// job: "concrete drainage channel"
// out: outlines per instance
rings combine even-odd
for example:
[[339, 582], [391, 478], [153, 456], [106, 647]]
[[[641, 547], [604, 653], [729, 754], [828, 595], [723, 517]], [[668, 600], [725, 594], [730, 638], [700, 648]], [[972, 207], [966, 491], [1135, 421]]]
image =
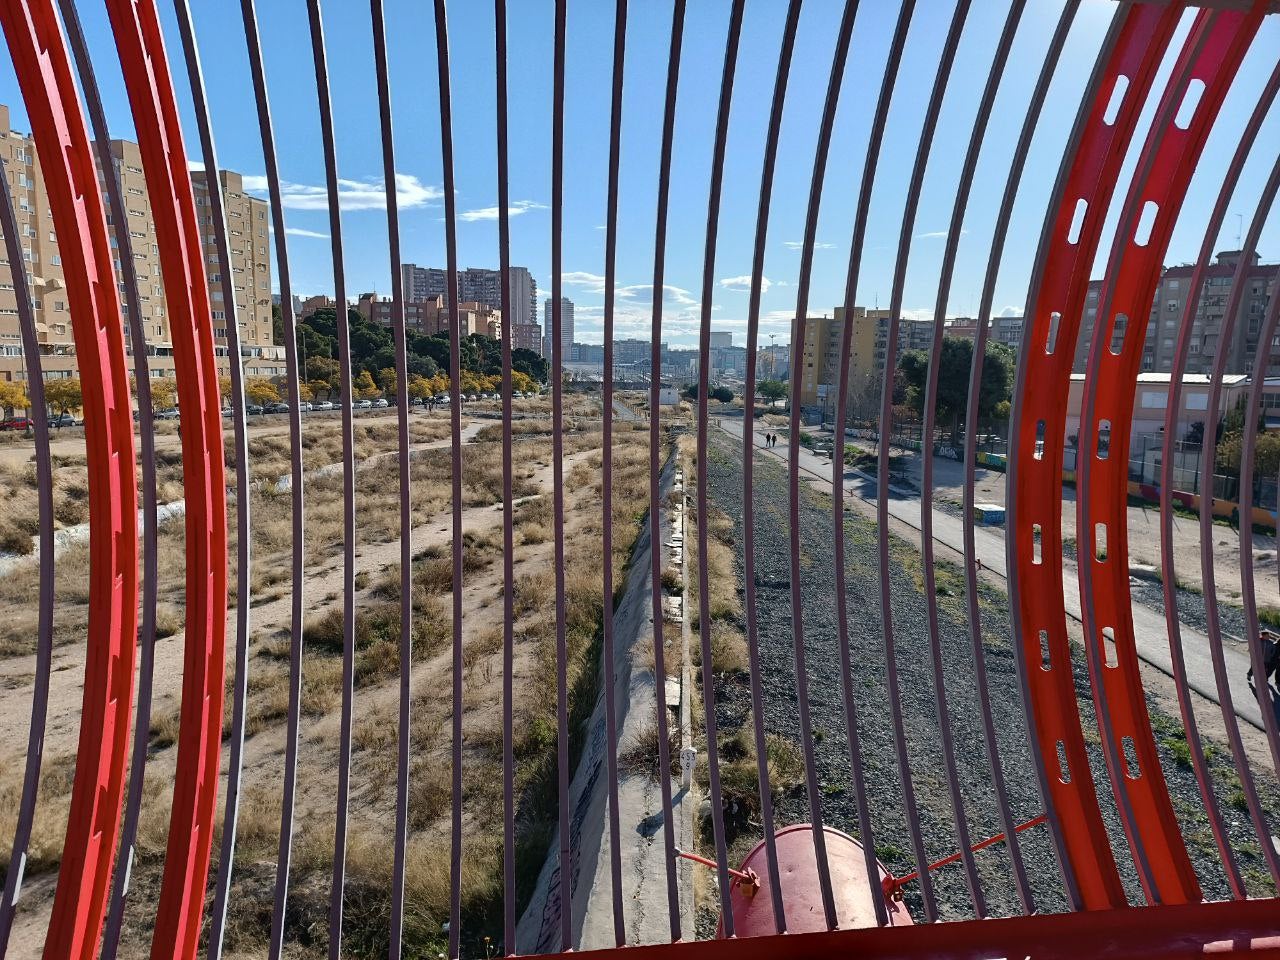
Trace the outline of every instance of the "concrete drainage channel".
[[[585, 741], [569, 790], [573, 864], [570, 892], [573, 914], [573, 949], [581, 951], [615, 946], [608, 807], [607, 750], [603, 688], [587, 725]], [[618, 780], [622, 898], [628, 944], [667, 943], [671, 938], [666, 894], [665, 825], [658, 781], [650, 769], [627, 769], [621, 767]], [[650, 526], [645, 522], [625, 574], [625, 586], [614, 612], [615, 655], [613, 671], [618, 713], [618, 745], [620, 756], [653, 730], [658, 691], [651, 655], [653, 640]], [[689, 629], [682, 595], [664, 597], [664, 621], [680, 628], [663, 631], [668, 658], [680, 647], [680, 676], [666, 679], [662, 698], [670, 723], [679, 723], [682, 770], [681, 782], [673, 784], [672, 816], [676, 849], [694, 848], [694, 816], [698, 801], [692, 775], [691, 675], [689, 665]], [[521, 955], [560, 950], [561, 911], [557, 836], [552, 838], [532, 896], [517, 927], [516, 948]], [[684, 479], [672, 455], [661, 476], [659, 528], [667, 538], [655, 547], [662, 552], [662, 569], [680, 568], [687, 589], [688, 575], [685, 542], [686, 507]], [[676, 860], [681, 920], [684, 935], [691, 937], [694, 923], [692, 869], [687, 860]]]

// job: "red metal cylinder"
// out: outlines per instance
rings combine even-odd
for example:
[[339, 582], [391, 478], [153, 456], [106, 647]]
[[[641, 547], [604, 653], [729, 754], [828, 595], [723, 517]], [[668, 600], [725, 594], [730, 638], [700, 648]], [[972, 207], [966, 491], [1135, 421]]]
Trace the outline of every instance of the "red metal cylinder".
[[[812, 828], [810, 824], [795, 824], [776, 833], [776, 847], [788, 933], [808, 933], [828, 930], [820, 892]], [[823, 827], [839, 930], [876, 926], [874, 898], [881, 896], [882, 882], [890, 873], [877, 861], [879, 876], [868, 879], [862, 845], [847, 834], [829, 827]], [[736, 937], [773, 936], [776, 932], [765, 860], [765, 846], [762, 840], [744, 859], [741, 870], [756, 873], [760, 885], [751, 891], [738, 882], [732, 886], [729, 903]], [[912, 925], [909, 913], [901, 903], [890, 901], [887, 905], [890, 926]], [[723, 922], [717, 934], [723, 937]]]

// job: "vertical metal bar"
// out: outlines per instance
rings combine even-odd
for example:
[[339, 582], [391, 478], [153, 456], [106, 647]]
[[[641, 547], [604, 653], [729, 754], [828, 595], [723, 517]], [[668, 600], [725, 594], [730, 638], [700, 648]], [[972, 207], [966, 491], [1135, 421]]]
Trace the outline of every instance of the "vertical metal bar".
[[[959, 849], [976, 915], [986, 917], [987, 908], [974, 857], [957, 771], [950, 714], [948, 709], [936, 595], [936, 578], [933, 533], [933, 442], [936, 425], [936, 408], [943, 341], [943, 328], [961, 231], [975, 169], [994, 101], [1026, 0], [1013, 0], [995, 50], [962, 166], [946, 240], [935, 306], [932, 338], [924, 398], [921, 453], [922, 463], [920, 505], [921, 557], [925, 596], [929, 598], [927, 622], [933, 672], [933, 682], [942, 753]], [[1015, 830], [1005, 836], [1016, 836]]]
[[90, 491], [90, 606], [97, 614], [88, 624], [85, 675], [76, 771], [61, 864], [45, 949], [48, 956], [89, 957], [96, 948], [106, 904], [124, 786], [124, 768], [127, 758], [137, 620], [137, 517], [136, 472], [120, 309], [102, 206], [88, 135], [77, 101], [66, 50], [50, 0], [7, 0], [0, 4], [0, 18], [41, 160], [55, 229], [63, 238], [64, 273], [85, 398], [85, 437]]
[[566, 38], [566, 0], [555, 0], [552, 124], [551, 284], [553, 360], [552, 370], [553, 422], [552, 441], [555, 587], [556, 593], [557, 714], [558, 720], [557, 748], [559, 865], [557, 886], [560, 908], [562, 950], [573, 950], [573, 855], [569, 805], [570, 765], [569, 749], [565, 575], [563, 476], [563, 424], [562, 401], [563, 388], [562, 293], [563, 159]]
[[[251, 595], [251, 513], [243, 367], [241, 357], [239, 323], [218, 164], [199, 54], [188, 0], [173, 0], [199, 134], [215, 242], [219, 257], [223, 302], [228, 305], [230, 323], [226, 327], [232, 398], [237, 499], [236, 504], [237, 561], [236, 643], [232, 723], [226, 794], [209, 939], [210, 960], [221, 958], [235, 852], [245, 737]], [[204, 236], [199, 248], [202, 259]]]
[[[973, 518], [975, 507], [975, 469], [979, 398], [994, 291], [1011, 215], [1031, 142], [1064, 45], [1079, 8], [1079, 0], [1067, 0], [1053, 34], [1026, 113], [1014, 154], [995, 224], [977, 318], [966, 402], [963, 507], [964, 517]], [[987, 672], [979, 602], [974, 524], [966, 522], [963, 527], [963, 552], [966, 576], [966, 601], [979, 698], [984, 743], [1002, 827], [1009, 850], [1023, 913], [1029, 915], [1035, 911], [1034, 895], [1029, 884], [1001, 763]]]
[[664, 274], [671, 159], [685, 13], [685, 0], [674, 0], [667, 74], [656, 206], [650, 366], [649, 521], [654, 664], [659, 768], [658, 778], [661, 794], [669, 921], [672, 942], [682, 940], [671, 792], [667, 710], [664, 691], [666, 674], [664, 653], [661, 573], [660, 472], [661, 417], [660, 412], [662, 322], [665, 293]]
[[[1216, 425], [1206, 422], [1200, 468], [1200, 498], [1199, 513], [1202, 580], [1208, 640], [1221, 712], [1234, 765], [1259, 844], [1273, 879], [1280, 884], [1280, 858], [1267, 823], [1266, 812], [1261, 806], [1236, 717], [1227, 669], [1218, 610], [1213, 552], [1213, 484], [1217, 447]], [[1220, 343], [1228, 343], [1233, 335], [1245, 290], [1249, 263], [1268, 215], [1280, 189], [1280, 158], [1271, 171], [1241, 247], [1240, 260], [1234, 273], [1221, 324]], [[1210, 379], [1206, 418], [1217, 418], [1228, 351], [1219, 348]], [[1257, 682], [1266, 683], [1265, 673]], [[1251, 646], [1257, 646], [1257, 640], [1251, 639]]]
[[[855, 786], [861, 844], [867, 876], [878, 876], [879, 870], [866, 792], [853, 688], [852, 660], [848, 636], [848, 604], [847, 589], [843, 446], [855, 301], [869, 211], [885, 128], [907, 35], [915, 7], [914, 0], [903, 0], [891, 41], [864, 159], [848, 263], [844, 296], [845, 323], [842, 331], [835, 424], [836, 443], [840, 445], [842, 455], [833, 458], [832, 500], [835, 568], [837, 627], [841, 655], [842, 693], [844, 699], [846, 734], [849, 740], [850, 766]], [[877, 924], [884, 927], [888, 922], [887, 906], [883, 897], [872, 895]], [[816, 212], [811, 217], [811, 229], [806, 237], [804, 275], [808, 272], [811, 255], [809, 248], [816, 234]], [[804, 323], [804, 311], [799, 311], [797, 323]], [[838, 84], [833, 67], [833, 84], [838, 95]], [[829, 86], [829, 100], [834, 94]]]
[[702, 692], [713, 832], [722, 917], [725, 935], [731, 939], [734, 935], [733, 911], [726, 906], [730, 903], [731, 883], [728, 868], [718, 756], [715, 704], [715, 673], [712, 662], [708, 564], [707, 435], [711, 316], [714, 287], [715, 258], [724, 162], [733, 87], [745, 0], [734, 0], [730, 12], [718, 108], [710, 178], [700, 311], [698, 385], [696, 422], [697, 477], [696, 490], [698, 565], [698, 627], [701, 651]]
[[457, 267], [456, 218], [448, 32], [445, 0], [434, 0], [434, 9], [445, 220], [446, 261], [448, 281], [447, 298], [450, 320], [451, 435], [452, 469], [452, 729], [451, 837], [449, 958], [458, 958], [461, 930], [461, 863], [463, 852], [462, 823], [462, 741], [463, 685], [462, 604], [463, 572], [461, 398], [461, 370]]
[[[1060, 514], [1066, 390], [1091, 267], [1110, 199], [1141, 108], [1182, 11], [1140, 4], [1119, 7], [1099, 54], [1068, 141], [1044, 223], [1029, 288], [1013, 398], [1007, 478], [1006, 565], [1011, 624], [1028, 731], [1069, 900], [1075, 908], [1097, 909], [1127, 905], [1099, 808], [1080, 723], [1065, 621]], [[1070, 228], [1082, 202], [1086, 205], [1075, 235]], [[1042, 445], [1036, 438], [1040, 421], [1045, 425]], [[1120, 97], [1121, 80], [1130, 81]]]
[[[1224, 97], [1261, 21], [1262, 7], [1253, 11], [1202, 12], [1186, 44], [1159, 107], [1119, 221], [1098, 306], [1086, 372], [1079, 444], [1084, 453], [1078, 464], [1077, 529], [1080, 548], [1080, 585], [1087, 651], [1104, 756], [1148, 898], [1163, 902], [1195, 902], [1202, 895], [1165, 784], [1147, 710], [1136, 651], [1128, 576], [1128, 460], [1131, 417], [1146, 328], [1145, 322], [1127, 323], [1117, 350], [1114, 326], [1121, 314], [1138, 322], [1148, 312], [1179, 208]], [[1203, 94], [1186, 124], [1176, 122], [1191, 80], [1202, 82]], [[1140, 212], [1157, 207], [1145, 241], [1133, 233]], [[1104, 666], [1104, 625], [1111, 625], [1115, 664]], [[1105, 555], [1099, 555], [1095, 530], [1103, 524], [1108, 531]], [[1100, 448], [1103, 421], [1111, 421], [1108, 456]], [[1137, 770], [1124, 756], [1124, 741], [1131, 743]]]
[[272, 122], [254, 0], [241, 0], [241, 13], [255, 101], [275, 241], [274, 246], [279, 277], [282, 324], [284, 330], [289, 411], [291, 519], [291, 603], [289, 689], [281, 816], [268, 957], [279, 960], [282, 952], [292, 851], [302, 684], [302, 633], [304, 614], [304, 556], [305, 538], [304, 488], [301, 447], [301, 401], [299, 383], [305, 372], [299, 370], [297, 336], [281, 189]]
[[899, 237], [890, 302], [880, 414], [877, 472], [877, 523], [881, 612], [894, 732], [895, 751], [902, 779], [907, 822], [918, 867], [922, 871], [920, 879], [926, 917], [931, 921], [938, 917], [931, 879], [923, 867], [928, 862], [915, 812], [915, 792], [907, 753], [897, 671], [893, 632], [889, 567], [888, 451], [891, 437], [894, 375], [897, 353], [897, 337], [905, 277], [921, 188], [939, 113], [962, 30], [969, 10], [970, 0], [958, 0], [940, 59], [917, 150]]
[[[781, 43], [765, 145], [757, 212], [748, 311], [744, 397], [745, 413], [743, 427], [743, 497], [742, 504], [745, 610], [754, 742], [768, 881], [776, 933], [785, 933], [787, 928], [774, 825], [772, 790], [770, 782], [759, 647], [754, 554], [755, 533], [753, 484], [754, 466], [754, 408], [760, 309], [765, 252], [779, 136], [802, 0], [790, 0]], [[833, 60], [833, 71], [843, 76], [858, 0], [846, 0]]]
[[[1172, 669], [1181, 717], [1201, 798], [1232, 895], [1239, 900], [1247, 895], [1241, 874], [1213, 787], [1191, 699], [1181, 639], [1181, 625], [1178, 613], [1173, 533], [1173, 457], [1166, 455], [1162, 457], [1159, 490], [1162, 588]], [[1196, 310], [1203, 292], [1205, 278], [1225, 215], [1258, 132], [1280, 88], [1280, 65], [1273, 71], [1249, 119], [1220, 188], [1188, 286], [1188, 292], [1181, 317], [1170, 378], [1170, 397], [1166, 407], [1164, 434], [1166, 445], [1173, 443], [1177, 433], [1183, 381]]]
[[[609, 147], [608, 195], [605, 231], [605, 283], [603, 312], [604, 370], [602, 414], [602, 546], [603, 652], [607, 748], [606, 767], [608, 797], [610, 868], [615, 946], [626, 945], [625, 919], [623, 905], [617, 750], [616, 656], [614, 640], [614, 619], [612, 469], [613, 437], [613, 350], [620, 151], [628, 0], [617, 0], [615, 10], [612, 93]], [[500, 208], [505, 208], [505, 200], [500, 197]]]
[[[103, 178], [120, 258], [120, 275], [131, 343], [143, 345], [132, 350], [141, 449], [143, 516], [143, 592], [137, 710], [122, 829], [102, 945], [104, 960], [114, 960], [134, 853], [147, 755], [154, 672], [155, 619], [158, 579], [154, 435], [145, 330], [142, 323], [136, 272], [119, 179], [115, 175], [109, 132], [94, 71], [74, 4], [60, 0], [59, 7], [71, 53], [75, 62], [94, 139], [93, 145]], [[41, 427], [47, 428], [42, 416], [36, 419], [38, 442]], [[25, 271], [14, 272], [16, 289], [20, 273], [25, 285]], [[0, 933], [0, 954], [8, 934]], [[52, 564], [52, 542], [50, 538], [48, 563]], [[49, 466], [37, 460], [37, 472]], [[37, 405], [31, 396], [35, 408], [44, 410], [43, 400]], [[47, 663], [44, 693], [47, 697]], [[0, 929], [5, 922], [0, 914]], [[41, 562], [45, 562], [43, 544]]]
[[[8, 861], [0, 910], [0, 956], [5, 956], [22, 884], [38, 794], [47, 719], [53, 644], [53, 621], [55, 594], [53, 483], [49, 433], [39, 341], [20, 237], [9, 180], [0, 167], [0, 223], [16, 301], [25, 367], [27, 372], [28, 412], [33, 425], [35, 449], [34, 461], [40, 525], [38, 622], [31, 712], [22, 788], [10, 857]], [[143, 488], [151, 492], [147, 528], [148, 534], [154, 529], [154, 474]], [[155, 606], [144, 604], [144, 615]], [[149, 422], [144, 442], [150, 438]], [[155, 550], [148, 553], [154, 564]], [[151, 585], [155, 580], [149, 576], [145, 582]]]
[[[497, 180], [503, 378], [502, 391], [503, 551], [503, 808], [504, 812], [503, 875], [504, 879], [503, 914], [503, 953], [508, 956], [515, 955], [516, 915], [514, 724], [514, 543], [512, 423], [512, 358], [509, 196], [507, 34], [506, 0], [495, 0], [495, 65]], [[609, 524], [607, 508], [604, 532], [606, 558], [608, 554]], [[616, 784], [611, 776], [611, 785], [615, 792], [610, 809], [616, 820]], [[606, 631], [606, 663], [610, 663], [609, 635]], [[612, 693], [611, 685], [606, 685], [606, 693]], [[605, 494], [607, 504], [608, 486], [606, 481]], [[605, 623], [608, 632], [609, 620], [606, 616]]]
[[[1239, 511], [1241, 590], [1252, 673], [1255, 679], [1256, 694], [1275, 769], [1280, 772], [1280, 738], [1277, 734], [1275, 699], [1270, 686], [1259, 630], [1254, 573], [1253, 544], [1253, 481], [1259, 412], [1272, 350], [1272, 343], [1280, 318], [1280, 294], [1272, 293], [1258, 342], [1245, 417], [1240, 466], [1240, 492]], [[1273, 291], [1280, 290], [1280, 271], [1272, 282]], [[1258, 837], [1260, 843], [1267, 843], [1270, 835], [1265, 834]]]
[[388, 236], [388, 252], [392, 299], [392, 336], [395, 350], [400, 522], [400, 646], [399, 709], [397, 739], [397, 782], [389, 957], [398, 960], [402, 950], [408, 822], [413, 645], [412, 639], [412, 526], [408, 376], [405, 311], [401, 257], [398, 200], [391, 97], [383, 4], [382, 0], [370, 0], [370, 9], [378, 99]]
[[342, 696], [334, 853], [329, 920], [329, 960], [340, 959], [349, 811], [352, 717], [354, 694], [354, 618], [355, 530], [352, 372], [341, 224], [341, 214], [336, 149], [321, 6], [319, 0], [308, 0], [309, 26], [324, 158], [336, 307], [336, 327], [343, 392], [342, 402], [343, 524], [343, 629]]

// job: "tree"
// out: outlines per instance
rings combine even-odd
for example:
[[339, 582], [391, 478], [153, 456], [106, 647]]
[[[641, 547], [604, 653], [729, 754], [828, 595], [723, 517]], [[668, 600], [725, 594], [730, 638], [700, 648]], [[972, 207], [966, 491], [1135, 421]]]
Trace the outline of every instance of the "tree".
[[13, 416], [17, 408], [29, 409], [30, 401], [22, 384], [15, 381], [0, 381], [0, 410], [7, 416]]
[[512, 384], [512, 390], [522, 392], [534, 392], [537, 388], [537, 384], [534, 379], [522, 372], [513, 369], [511, 374]]
[[333, 389], [330, 383], [326, 380], [309, 380], [305, 384], [312, 397], [316, 397], [323, 393], [325, 394], [325, 399], [330, 399], [333, 393]]
[[172, 378], [156, 378], [149, 382], [151, 394], [151, 405], [153, 413], [172, 408], [176, 405], [177, 389], [176, 381]]
[[280, 395], [277, 387], [270, 379], [263, 377], [252, 377], [245, 382], [245, 392], [250, 403], [261, 406], [280, 402]]
[[398, 380], [397, 372], [394, 367], [384, 367], [378, 371], [376, 381], [385, 395], [393, 395], [397, 394]]
[[231, 397], [232, 387], [231, 377], [228, 375], [220, 375], [218, 379], [220, 398], [225, 402]]
[[341, 376], [341, 369], [339, 361], [328, 357], [308, 357], [306, 364], [305, 378], [312, 386], [313, 391], [317, 389], [317, 384], [322, 383], [328, 398], [340, 392]]
[[[950, 422], [953, 434], [958, 433], [966, 408], [973, 342], [966, 338], [944, 336], [940, 355], [935, 409], [940, 423]], [[1011, 399], [1016, 359], [1013, 350], [1004, 344], [989, 343], [984, 358], [979, 396], [978, 419], [988, 419], [995, 415], [997, 405]], [[906, 388], [906, 402], [917, 415], [923, 414], [930, 355], [923, 351], [908, 351], [899, 359], [898, 369]]]
[[775, 379], [767, 379], [760, 381], [757, 385], [757, 393], [772, 404], [785, 398], [788, 393], [787, 385], [782, 381]]
[[372, 399], [379, 396], [380, 392], [368, 370], [363, 370], [353, 379], [352, 388], [354, 399]]
[[709, 398], [724, 403], [728, 403], [732, 401], [734, 397], [733, 391], [729, 388], [725, 386], [716, 386], [709, 391]]
[[314, 399], [314, 394], [308, 383], [302, 382], [298, 384], [298, 394], [300, 402], [309, 402]]
[[81, 383], [77, 377], [51, 379], [44, 383], [46, 403], [59, 414], [80, 410], [83, 404], [83, 399]]
[[434, 393], [430, 379], [416, 374], [410, 374], [407, 384], [407, 391], [411, 399], [424, 400], [429, 399]]

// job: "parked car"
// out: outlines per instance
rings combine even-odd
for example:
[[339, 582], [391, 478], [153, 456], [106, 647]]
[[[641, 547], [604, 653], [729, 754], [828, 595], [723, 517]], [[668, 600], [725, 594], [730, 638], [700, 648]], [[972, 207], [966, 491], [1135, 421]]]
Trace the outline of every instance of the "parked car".
[[50, 418], [48, 422], [49, 427], [53, 428], [70, 427], [82, 425], [83, 421], [76, 418], [71, 414], [65, 412], [57, 416]]
[[313, 408], [313, 404], [310, 402], [305, 402], [305, 401], [301, 403], [300, 409], [304, 412], [312, 412]]
[[314, 411], [332, 411], [334, 408], [334, 404], [330, 401], [323, 401], [313, 405]]
[[234, 409], [227, 407], [229, 408], [222, 408], [221, 413], [221, 417], [228, 418], [234, 416]]
[[473, 402], [478, 400], [477, 394], [469, 394], [466, 398], [469, 402]]
[[354, 401], [352, 405], [353, 409], [370, 409], [373, 405], [372, 401], [365, 399]]
[[389, 405], [388, 400], [384, 398], [380, 398], [373, 401], [372, 406], [375, 408], [387, 408]]
[[278, 414], [281, 413], [290, 413], [290, 408], [287, 402], [278, 402], [269, 405], [265, 408], [265, 412]]
[[34, 422], [28, 417], [14, 417], [0, 421], [0, 430], [9, 431], [26, 431], [34, 428]]
[[255, 404], [251, 404], [246, 409], [247, 414], [252, 415], [260, 415], [264, 413], [264, 409], [263, 406]]
[[160, 411], [155, 414], [155, 419], [162, 420], [177, 420], [180, 416], [178, 408], [168, 408]]

